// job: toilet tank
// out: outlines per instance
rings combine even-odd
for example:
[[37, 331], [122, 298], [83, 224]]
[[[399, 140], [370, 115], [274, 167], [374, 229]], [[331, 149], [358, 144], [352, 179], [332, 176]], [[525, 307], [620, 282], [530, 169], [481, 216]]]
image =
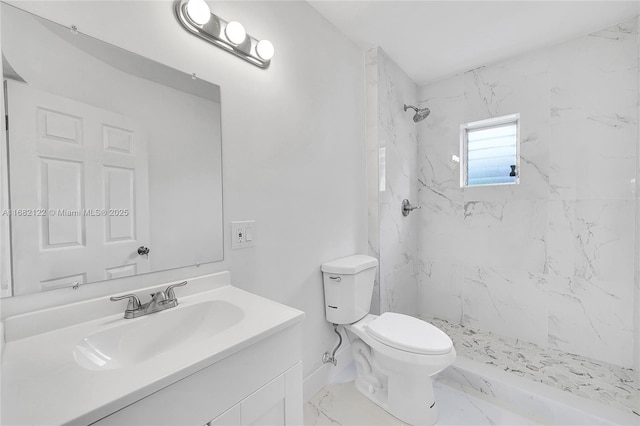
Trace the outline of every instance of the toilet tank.
[[364, 255], [354, 255], [325, 263], [321, 266], [324, 286], [326, 320], [334, 324], [350, 324], [359, 320], [369, 313], [375, 278], [375, 274], [378, 263], [376, 258]]

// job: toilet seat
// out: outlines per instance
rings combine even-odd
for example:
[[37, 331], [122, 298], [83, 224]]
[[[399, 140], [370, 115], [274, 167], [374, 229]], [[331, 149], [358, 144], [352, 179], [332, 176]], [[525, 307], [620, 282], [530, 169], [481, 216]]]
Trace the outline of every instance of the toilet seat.
[[382, 314], [374, 320], [366, 324], [366, 332], [374, 339], [388, 346], [404, 351], [418, 354], [431, 355], [439, 355], [451, 352], [453, 345], [451, 340], [448, 335], [428, 322], [406, 315], [391, 312], [387, 312]]

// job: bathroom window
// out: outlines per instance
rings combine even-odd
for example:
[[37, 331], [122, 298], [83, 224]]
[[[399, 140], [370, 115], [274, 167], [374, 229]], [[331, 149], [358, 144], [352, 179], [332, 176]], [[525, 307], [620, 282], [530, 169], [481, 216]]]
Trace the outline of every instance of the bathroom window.
[[519, 114], [514, 114], [463, 124], [461, 128], [461, 186], [466, 187], [486, 185], [509, 184], [519, 183]]

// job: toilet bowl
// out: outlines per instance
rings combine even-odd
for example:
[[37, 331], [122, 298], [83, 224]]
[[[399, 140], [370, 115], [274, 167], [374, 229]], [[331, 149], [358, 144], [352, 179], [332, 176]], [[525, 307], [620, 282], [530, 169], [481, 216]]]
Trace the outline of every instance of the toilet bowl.
[[[369, 314], [358, 322], [345, 326], [352, 345], [352, 350], [357, 369], [356, 388], [369, 399], [402, 421], [414, 425], [434, 425], [437, 419], [437, 406], [433, 390], [433, 376], [452, 364], [456, 357], [456, 353], [448, 336], [443, 332], [427, 322], [405, 315], [387, 312], [379, 316]], [[408, 348], [402, 338], [395, 339], [394, 336], [408, 336], [407, 329], [400, 326], [409, 324], [410, 331], [427, 331], [426, 335], [435, 337], [436, 343], [432, 345], [426, 338], [423, 342], [412, 342], [412, 347]], [[380, 322], [385, 322], [386, 340], [382, 341], [373, 331]]]
[[369, 399], [402, 421], [414, 425], [434, 425], [437, 419], [437, 410], [432, 381], [435, 375], [453, 363], [456, 353], [450, 338], [435, 326], [417, 318], [397, 313], [387, 312], [378, 316], [369, 313], [377, 259], [361, 254], [322, 264], [327, 320], [335, 324], [342, 324], [347, 332], [357, 369], [356, 388]]

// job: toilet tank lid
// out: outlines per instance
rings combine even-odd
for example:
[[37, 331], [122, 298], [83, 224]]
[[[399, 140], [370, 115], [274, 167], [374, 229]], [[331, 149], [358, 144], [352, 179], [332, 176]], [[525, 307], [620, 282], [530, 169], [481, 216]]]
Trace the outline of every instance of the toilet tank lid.
[[356, 274], [364, 270], [377, 266], [378, 262], [376, 258], [365, 255], [353, 255], [325, 263], [321, 267], [321, 271], [324, 272], [338, 274]]

